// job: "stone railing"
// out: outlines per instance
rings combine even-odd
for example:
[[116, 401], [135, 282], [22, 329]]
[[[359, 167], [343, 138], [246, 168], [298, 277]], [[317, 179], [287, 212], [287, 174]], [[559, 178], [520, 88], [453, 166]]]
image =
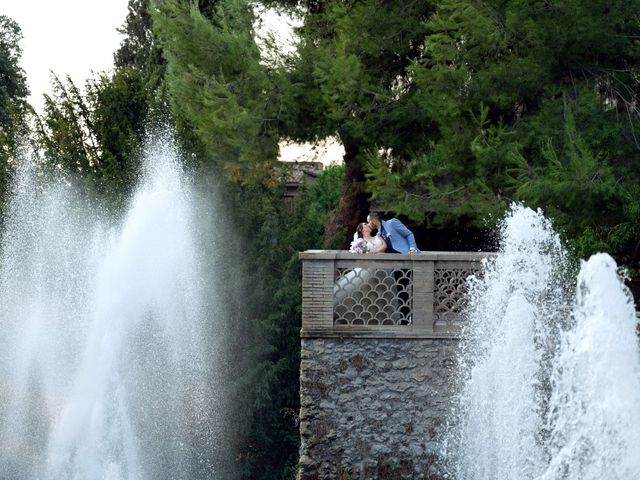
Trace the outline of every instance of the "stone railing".
[[300, 254], [303, 266], [302, 337], [406, 337], [417, 338], [456, 337], [459, 333], [462, 311], [464, 306], [467, 276], [479, 273], [482, 259], [494, 254], [479, 252], [427, 252], [413, 256], [397, 254], [354, 254], [343, 251], [328, 251], [310, 250]]

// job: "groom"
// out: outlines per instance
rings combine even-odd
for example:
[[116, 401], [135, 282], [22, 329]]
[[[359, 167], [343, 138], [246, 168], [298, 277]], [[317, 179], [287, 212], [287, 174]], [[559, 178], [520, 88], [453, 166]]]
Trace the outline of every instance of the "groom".
[[379, 212], [371, 212], [367, 218], [367, 222], [372, 229], [377, 229], [387, 244], [387, 253], [394, 253], [413, 254], [422, 252], [417, 248], [414, 235], [401, 221], [395, 218], [387, 220], [382, 220]]

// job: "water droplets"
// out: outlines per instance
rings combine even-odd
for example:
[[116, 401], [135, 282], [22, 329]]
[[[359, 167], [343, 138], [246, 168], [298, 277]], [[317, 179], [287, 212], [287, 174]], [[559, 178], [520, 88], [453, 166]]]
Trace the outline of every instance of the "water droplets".
[[[92, 478], [123, 480], [188, 478], [194, 456], [205, 456], [192, 439], [203, 438], [216, 442], [216, 396], [208, 371], [213, 361], [215, 342], [203, 334], [216, 312], [204, 310], [204, 299], [216, 293], [205, 289], [199, 262], [199, 242], [193, 225], [195, 212], [190, 183], [182, 171], [180, 157], [170, 133], [165, 132], [149, 140], [145, 146], [142, 179], [121, 222], [105, 216], [100, 207], [76, 194], [69, 183], [39, 175], [30, 158], [23, 158], [9, 201], [9, 214], [4, 227], [0, 265], [0, 331], [0, 477], [18, 479], [82, 480]], [[207, 412], [198, 422], [193, 422], [192, 392], [206, 392], [206, 400], [198, 408]]]
[[455, 425], [446, 441], [452, 476], [459, 479], [575, 480], [604, 478], [627, 479], [640, 477], [640, 353], [635, 332], [636, 320], [632, 300], [617, 273], [615, 262], [606, 254], [595, 255], [581, 266], [576, 285], [570, 274], [572, 269], [558, 236], [541, 213], [515, 204], [502, 223], [501, 249], [497, 257], [485, 263], [482, 276], [471, 283], [468, 317], [461, 344], [458, 400], [454, 416]]

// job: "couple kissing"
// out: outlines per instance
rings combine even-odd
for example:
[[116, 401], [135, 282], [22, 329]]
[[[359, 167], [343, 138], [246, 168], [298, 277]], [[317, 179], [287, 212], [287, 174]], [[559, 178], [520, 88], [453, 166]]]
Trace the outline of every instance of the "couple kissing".
[[[378, 212], [371, 212], [367, 217], [367, 221], [363, 222], [358, 225], [350, 251], [361, 253], [392, 253], [415, 254], [422, 252], [417, 248], [414, 235], [401, 221], [396, 218], [392, 218], [384, 221]], [[375, 230], [376, 234], [372, 235]]]

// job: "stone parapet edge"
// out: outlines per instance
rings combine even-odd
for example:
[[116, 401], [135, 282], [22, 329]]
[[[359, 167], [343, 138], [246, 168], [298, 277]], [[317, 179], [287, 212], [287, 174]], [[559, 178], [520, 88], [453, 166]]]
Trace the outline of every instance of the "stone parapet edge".
[[441, 339], [460, 340], [460, 332], [440, 332], [418, 331], [409, 331], [405, 332], [399, 331], [392, 331], [375, 328], [371, 330], [314, 330], [302, 329], [300, 332], [300, 338], [308, 339], [319, 338], [343, 338], [347, 339], [357, 338], [404, 339]]
[[480, 261], [485, 258], [490, 258], [498, 255], [494, 252], [461, 252], [429, 251], [414, 255], [404, 254], [362, 254], [352, 253], [342, 250], [308, 250], [299, 253], [299, 258], [303, 260], [352, 260], [356, 259], [369, 260], [374, 260], [382, 262], [396, 261], [400, 260], [405, 261], [423, 262], [424, 261]]

